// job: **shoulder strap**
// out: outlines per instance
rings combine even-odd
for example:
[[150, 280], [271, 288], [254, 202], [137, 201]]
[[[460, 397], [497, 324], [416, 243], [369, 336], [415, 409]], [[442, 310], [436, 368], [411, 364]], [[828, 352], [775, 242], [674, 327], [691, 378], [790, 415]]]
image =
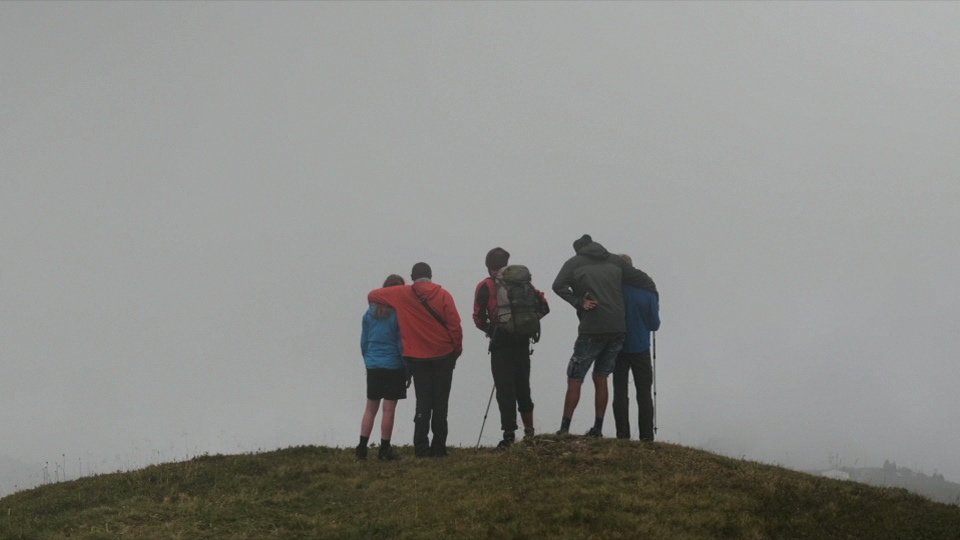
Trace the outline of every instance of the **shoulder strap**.
[[435, 319], [443, 326], [446, 327], [446, 323], [442, 317], [433, 307], [429, 305], [426, 298], [420, 295], [416, 290], [411, 287], [411, 291], [416, 295], [421, 303], [433, 317]]

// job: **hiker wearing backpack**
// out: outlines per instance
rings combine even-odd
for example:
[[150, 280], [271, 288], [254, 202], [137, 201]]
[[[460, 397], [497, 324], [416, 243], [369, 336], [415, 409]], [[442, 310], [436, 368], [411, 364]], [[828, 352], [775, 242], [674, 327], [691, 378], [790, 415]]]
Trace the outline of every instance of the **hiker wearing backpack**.
[[[366, 459], [368, 452], [368, 443], [375, 419], [382, 400], [383, 404], [383, 413], [381, 425], [381, 444], [378, 451], [378, 459], [390, 461], [400, 458], [391, 445], [391, 438], [397, 401], [406, 398], [406, 381], [405, 370], [402, 363], [402, 347], [396, 313], [392, 308], [381, 304], [370, 304], [362, 319], [361, 350], [366, 369], [367, 391], [367, 403], [361, 424], [360, 441], [355, 452], [357, 459]], [[393, 274], [386, 278], [383, 287], [401, 286], [405, 283], [402, 277]]]
[[[447, 413], [449, 396], [455, 364], [462, 351], [462, 335], [461, 320], [452, 296], [439, 285], [432, 282], [432, 270], [428, 264], [420, 262], [413, 266], [411, 273], [412, 284], [372, 290], [368, 296], [368, 302], [388, 305], [396, 310], [403, 346], [404, 359], [411, 370], [415, 387], [416, 405], [414, 441], [415, 457], [442, 457], [447, 455], [446, 441], [448, 432]], [[432, 429], [432, 443], [428, 436]]]
[[[613, 409], [617, 438], [630, 439], [630, 434], [628, 385], [629, 373], [633, 372], [638, 408], [638, 423], [639, 439], [643, 441], [654, 441], [654, 406], [651, 394], [652, 381], [651, 346], [650, 334], [660, 328], [659, 299], [655, 292], [624, 284], [623, 293], [625, 308], [626, 335], [623, 347], [617, 358], [613, 376]], [[627, 255], [620, 255], [628, 264], [632, 264], [631, 258]]]
[[514, 443], [517, 426], [518, 411], [524, 427], [524, 437], [534, 436], [533, 409], [530, 387], [530, 368], [531, 342], [538, 342], [540, 334], [540, 319], [550, 311], [543, 293], [533, 287], [529, 270], [525, 266], [508, 264], [510, 254], [502, 248], [496, 246], [487, 253], [485, 263], [489, 275], [476, 286], [473, 313], [474, 324], [489, 337], [489, 352], [491, 356], [491, 367], [504, 438], [497, 445], [497, 449], [505, 449]]
[[573, 414], [578, 404], [583, 380], [593, 364], [593, 380], [595, 388], [595, 423], [586, 436], [602, 437], [602, 427], [608, 400], [607, 376], [614, 371], [616, 359], [623, 345], [626, 328], [622, 286], [626, 284], [656, 293], [655, 284], [649, 276], [617, 256], [611, 254], [600, 244], [593, 241], [590, 235], [584, 235], [573, 243], [576, 255], [565, 262], [553, 283], [553, 290], [576, 309], [579, 320], [578, 335], [567, 371], [568, 382], [559, 434], [568, 434]]

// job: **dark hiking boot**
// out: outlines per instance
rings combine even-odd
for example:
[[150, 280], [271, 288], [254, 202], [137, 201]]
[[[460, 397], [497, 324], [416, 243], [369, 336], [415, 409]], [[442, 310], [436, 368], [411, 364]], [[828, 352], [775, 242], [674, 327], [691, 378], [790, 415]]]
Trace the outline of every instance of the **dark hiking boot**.
[[427, 446], [419, 446], [414, 448], [414, 454], [416, 458], [425, 458], [431, 456], [431, 449]]
[[556, 433], [556, 435], [561, 436], [569, 435], [569, 430], [564, 428], [560, 428]]
[[382, 461], [392, 461], [400, 459], [400, 455], [394, 450], [392, 446], [381, 446], [378, 451], [378, 459]]
[[515, 441], [515, 436], [513, 432], [504, 432], [504, 436], [502, 440], [498, 443], [496, 449], [499, 450], [505, 450], [512, 446]]
[[448, 452], [445, 446], [441, 447], [430, 447], [430, 457], [439, 458], [448, 457]]
[[585, 435], [585, 436], [593, 438], [602, 438], [602, 432], [598, 429], [595, 427], [588, 430], [588, 431]]
[[368, 453], [368, 447], [365, 445], [358, 445], [355, 450], [355, 455], [357, 460], [366, 460]]
[[520, 413], [521, 418], [524, 429], [524, 433], [525, 437], [532, 437], [534, 434], [534, 426], [533, 415], [532, 411]]

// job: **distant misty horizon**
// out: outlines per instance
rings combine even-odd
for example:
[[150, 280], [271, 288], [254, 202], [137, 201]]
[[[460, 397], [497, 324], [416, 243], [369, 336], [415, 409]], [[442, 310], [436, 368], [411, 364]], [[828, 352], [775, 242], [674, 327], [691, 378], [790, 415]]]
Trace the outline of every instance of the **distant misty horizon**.
[[[545, 292], [584, 232], [651, 275], [660, 289], [662, 328], [657, 334], [658, 439], [806, 471], [824, 469], [836, 455], [844, 464], [875, 465], [888, 461], [960, 482], [960, 362], [960, 254], [955, 237], [960, 227], [960, 100], [960, 3], [6, 3], [0, 9], [0, 144], [0, 472], [35, 469], [25, 477], [0, 476], [0, 488], [66, 467], [67, 478], [210, 453], [237, 453], [307, 444], [354, 446], [365, 397], [358, 336], [367, 293], [393, 272], [407, 277], [413, 263], [425, 260], [456, 302], [464, 324], [465, 349], [454, 374], [450, 406], [450, 444], [475, 445], [492, 383], [485, 338], [470, 322], [474, 287], [485, 275], [484, 254], [499, 245], [532, 271], [534, 284]], [[534, 414], [540, 434], [559, 428], [567, 363], [577, 331], [574, 310], [549, 291], [550, 310], [532, 360]], [[394, 441], [411, 444], [413, 397], [399, 404]], [[571, 431], [582, 434], [592, 424], [592, 386], [586, 385]], [[493, 446], [501, 433], [491, 415], [480, 442]]]

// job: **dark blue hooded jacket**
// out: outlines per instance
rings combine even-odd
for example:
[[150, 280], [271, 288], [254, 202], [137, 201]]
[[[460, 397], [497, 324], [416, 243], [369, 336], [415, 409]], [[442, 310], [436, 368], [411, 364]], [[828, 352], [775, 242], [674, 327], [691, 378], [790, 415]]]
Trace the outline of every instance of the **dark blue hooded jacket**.
[[658, 293], [636, 287], [623, 285], [623, 293], [627, 331], [622, 351], [628, 353], [639, 353], [650, 349], [650, 332], [658, 330], [660, 326]]

